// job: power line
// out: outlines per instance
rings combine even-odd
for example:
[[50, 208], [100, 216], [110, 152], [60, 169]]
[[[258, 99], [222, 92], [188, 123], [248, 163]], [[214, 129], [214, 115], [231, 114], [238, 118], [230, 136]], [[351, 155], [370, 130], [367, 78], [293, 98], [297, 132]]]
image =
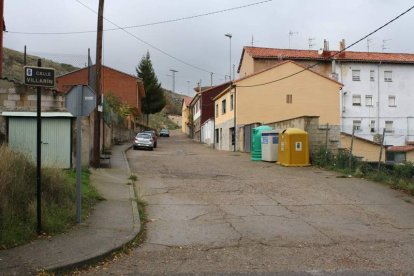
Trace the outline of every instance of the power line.
[[[341, 50], [330, 56], [328, 59], [330, 59], [342, 53], [346, 50], [350, 48], [369, 37], [380, 30], [397, 20], [409, 12], [414, 9], [414, 6], [411, 6], [411, 7], [383, 25], [366, 35], [360, 39]], [[275, 80], [259, 84], [242, 86], [236, 86], [245, 88], [262, 86], [280, 81], [281, 81], [299, 74], [312, 68], [323, 62], [319, 61], [297, 72]]]
[[[170, 54], [165, 51], [146, 41], [140, 38], [122, 27], [121, 27], [112, 21], [105, 17], [103, 17], [104, 19], [118, 28], [133, 37], [137, 40], [144, 44], [169, 57], [181, 63], [193, 68], [210, 74], [212, 70], [207, 70], [197, 66], [189, 63], [185, 61]], [[88, 6], [83, 3], [79, 0], [74, 0], [77, 2], [97, 15], [97, 12]], [[222, 75], [224, 74], [220, 74], [218, 75]]]
[[[120, 27], [106, 29], [103, 31], [111, 31], [127, 29], [146, 27], [151, 26], [182, 21], [192, 19], [213, 15], [227, 12], [245, 8], [262, 4], [273, 1], [274, 0], [265, 0], [256, 2], [240, 6], [204, 13], [195, 15], [178, 18], [159, 21], [148, 23], [143, 24]], [[82, 31], [60, 32], [34, 32], [12, 31], [6, 31], [9, 33], [13, 34], [36, 35], [68, 35], [79, 34], [96, 33], [96, 30], [89, 30], [87, 31]], [[74, 0], [76, 1], [83, 5], [80, 1]]]

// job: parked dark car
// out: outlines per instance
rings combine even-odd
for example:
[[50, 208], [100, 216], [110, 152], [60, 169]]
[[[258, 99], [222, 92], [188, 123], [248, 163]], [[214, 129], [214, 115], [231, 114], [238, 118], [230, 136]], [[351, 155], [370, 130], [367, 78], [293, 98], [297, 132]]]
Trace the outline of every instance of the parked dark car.
[[149, 133], [138, 133], [135, 138], [134, 140], [133, 149], [135, 150], [141, 148], [146, 148], [152, 150], [153, 150], [154, 146], [154, 141], [151, 134]]
[[169, 137], [170, 135], [170, 133], [168, 129], [161, 129], [160, 133], [160, 137]]
[[157, 146], [157, 135], [155, 131], [153, 130], [148, 130], [141, 132], [143, 133], [147, 133], [151, 134], [154, 141], [154, 148], [158, 147]]

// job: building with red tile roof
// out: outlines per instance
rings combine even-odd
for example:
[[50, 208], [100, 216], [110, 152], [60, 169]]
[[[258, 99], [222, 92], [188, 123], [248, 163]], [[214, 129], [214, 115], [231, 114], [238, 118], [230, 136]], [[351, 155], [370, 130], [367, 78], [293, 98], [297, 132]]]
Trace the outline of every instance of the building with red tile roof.
[[354, 127], [356, 136], [373, 141], [385, 131], [385, 141], [387, 145], [402, 146], [414, 141], [414, 110], [411, 106], [414, 101], [414, 94], [412, 90], [414, 83], [414, 53], [394, 53], [360, 52], [345, 50], [345, 42], [341, 41], [339, 50], [331, 51], [326, 40], [324, 49], [315, 50], [282, 49], [244, 46], [238, 68], [240, 78], [262, 71], [286, 60], [292, 60], [306, 67], [327, 77], [338, 81], [345, 85], [341, 91], [341, 131], [351, 134]]

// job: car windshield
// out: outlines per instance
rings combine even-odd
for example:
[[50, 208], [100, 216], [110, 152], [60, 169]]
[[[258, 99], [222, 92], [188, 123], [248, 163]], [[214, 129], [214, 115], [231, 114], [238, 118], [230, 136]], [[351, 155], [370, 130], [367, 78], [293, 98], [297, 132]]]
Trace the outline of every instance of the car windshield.
[[145, 133], [139, 133], [138, 135], [137, 133], [137, 138], [143, 138], [150, 139], [151, 138], [151, 134]]

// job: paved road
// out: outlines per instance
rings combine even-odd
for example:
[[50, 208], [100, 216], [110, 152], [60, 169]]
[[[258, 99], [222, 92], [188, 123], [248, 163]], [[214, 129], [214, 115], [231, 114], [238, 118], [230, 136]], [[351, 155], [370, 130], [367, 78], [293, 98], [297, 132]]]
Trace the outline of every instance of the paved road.
[[138, 187], [142, 196], [148, 203], [148, 230], [146, 242], [129, 255], [85, 274], [155, 274], [242, 275], [346, 275], [370, 275], [409, 274], [414, 271], [414, 204], [408, 203], [409, 197], [380, 184], [353, 178], [338, 178], [338, 174], [313, 168], [285, 168], [271, 163], [251, 162], [247, 154], [215, 151], [188, 139], [176, 132], [169, 138], [161, 138], [157, 149], [153, 151], [130, 151], [128, 155], [132, 169], [139, 177]]

